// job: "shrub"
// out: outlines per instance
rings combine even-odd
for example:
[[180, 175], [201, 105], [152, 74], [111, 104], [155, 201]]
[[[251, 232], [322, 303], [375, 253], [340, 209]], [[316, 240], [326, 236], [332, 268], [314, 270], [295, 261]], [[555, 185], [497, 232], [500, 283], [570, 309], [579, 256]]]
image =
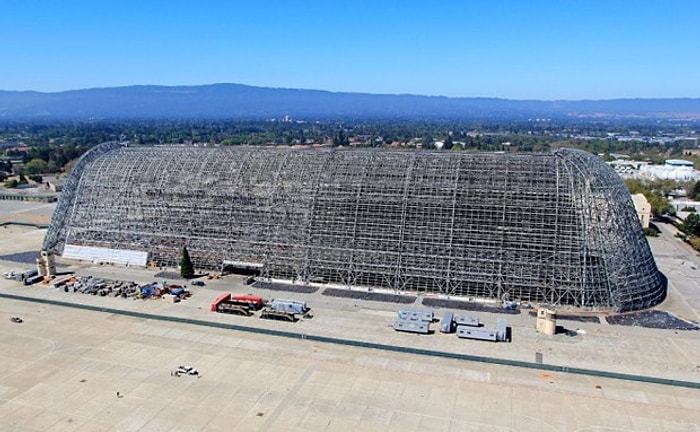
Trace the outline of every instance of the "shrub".
[[26, 163], [25, 168], [24, 167], [26, 173], [30, 175], [44, 173], [48, 172], [48, 166], [47, 162], [39, 158], [35, 158]]
[[692, 213], [687, 216], [685, 220], [679, 227], [681, 230], [687, 234], [698, 236], [700, 236], [700, 216], [696, 213]]
[[690, 236], [690, 237], [688, 240], [689, 244], [696, 250], [700, 251], [700, 237], [694, 236]]
[[644, 231], [645, 236], [654, 237], [658, 237], [659, 233], [654, 229], [650, 227], [646, 227], [648, 228], [643, 228], [643, 233]]

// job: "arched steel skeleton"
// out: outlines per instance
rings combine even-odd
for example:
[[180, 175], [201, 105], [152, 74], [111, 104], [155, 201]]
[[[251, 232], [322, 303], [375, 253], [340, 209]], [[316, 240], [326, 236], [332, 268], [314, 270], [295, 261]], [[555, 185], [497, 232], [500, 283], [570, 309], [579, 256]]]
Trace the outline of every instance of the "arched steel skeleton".
[[177, 265], [180, 249], [186, 245], [197, 267], [216, 269], [226, 260], [260, 266], [265, 277], [286, 278], [298, 282], [323, 281], [352, 286], [385, 287], [396, 290], [539, 302], [632, 311], [654, 305], [665, 299], [665, 280], [657, 269], [626, 188], [614, 171], [594, 155], [566, 148], [545, 154], [490, 154], [459, 152], [421, 152], [232, 147], [200, 148], [179, 146], [123, 147], [113, 143], [96, 147], [79, 161], [69, 178], [43, 245], [60, 253], [67, 244], [147, 251], [151, 260], [164, 265]]

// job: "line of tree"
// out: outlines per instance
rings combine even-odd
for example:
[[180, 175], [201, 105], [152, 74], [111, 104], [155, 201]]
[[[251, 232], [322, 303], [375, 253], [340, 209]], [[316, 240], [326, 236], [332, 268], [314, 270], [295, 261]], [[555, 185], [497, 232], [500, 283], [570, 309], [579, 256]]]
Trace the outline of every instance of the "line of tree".
[[[0, 123], [0, 150], [0, 157], [21, 158], [29, 175], [66, 171], [66, 165], [94, 145], [111, 140], [127, 140], [134, 144], [169, 144], [262, 145], [328, 144], [338, 146], [352, 145], [370, 147], [403, 145], [435, 150], [435, 141], [443, 141], [442, 150], [533, 152], [545, 152], [558, 147], [573, 147], [609, 157], [616, 153], [628, 154], [634, 159], [660, 162], [668, 158], [682, 158], [693, 161], [700, 170], [700, 156], [688, 153], [697, 144], [689, 139], [666, 143], [631, 140], [621, 141], [603, 138], [607, 133], [622, 133], [633, 128], [641, 134], [692, 134], [693, 127], [700, 124], [645, 123], [573, 121], [559, 120], [555, 122], [491, 121], [454, 121], [354, 120], [350, 119], [345, 121], [228, 121], [224, 120], [122, 121], [99, 121], [43, 124], [37, 123]], [[601, 138], [579, 138], [588, 134]], [[9, 168], [0, 166], [0, 171], [10, 172]]]
[[[684, 151], [696, 145], [693, 141], [679, 141], [668, 143], [649, 143], [639, 140], [619, 141], [604, 138], [607, 133], [624, 133], [633, 128], [640, 134], [689, 134], [700, 124], [604, 122], [558, 120], [550, 122], [495, 121], [418, 121], [396, 120], [349, 120], [343, 121], [299, 121], [239, 120], [99, 121], [43, 124], [37, 123], [0, 123], [0, 141], [19, 142], [42, 150], [27, 153], [25, 163], [35, 158], [49, 162], [53, 160], [59, 167], [72, 158], [71, 152], [80, 151], [105, 141], [125, 139], [135, 144], [202, 143], [225, 145], [278, 145], [332, 143], [337, 145], [356, 144], [370, 146], [409, 142], [413, 140], [428, 142], [435, 139], [448, 142], [448, 137], [461, 148], [484, 150], [503, 150], [502, 143], [508, 142], [510, 151], [546, 151], [555, 146], [569, 146], [583, 149], [596, 154], [623, 153], [645, 157], [652, 155], [683, 155]], [[601, 138], [576, 138], [588, 135]]]

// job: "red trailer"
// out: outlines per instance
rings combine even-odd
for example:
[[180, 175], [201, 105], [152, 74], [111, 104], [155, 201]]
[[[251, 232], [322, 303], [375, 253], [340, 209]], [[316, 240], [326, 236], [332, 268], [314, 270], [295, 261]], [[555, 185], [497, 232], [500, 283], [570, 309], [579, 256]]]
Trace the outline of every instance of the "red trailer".
[[211, 305], [211, 309], [212, 313], [217, 311], [217, 306], [221, 303], [227, 301], [229, 301], [231, 297], [231, 293], [225, 293], [217, 297]]
[[233, 295], [230, 293], [225, 293], [216, 298], [211, 305], [211, 311], [215, 312], [244, 315], [249, 316], [255, 311], [262, 309], [264, 305], [264, 303], [261, 297], [250, 295]]

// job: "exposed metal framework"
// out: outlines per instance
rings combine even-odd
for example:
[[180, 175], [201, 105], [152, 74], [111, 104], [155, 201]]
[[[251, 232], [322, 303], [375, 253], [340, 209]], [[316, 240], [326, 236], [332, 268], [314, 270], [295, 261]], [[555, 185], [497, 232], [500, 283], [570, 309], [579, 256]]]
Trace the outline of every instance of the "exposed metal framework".
[[656, 267], [627, 190], [615, 172], [594, 155], [568, 148], [545, 154], [487, 154], [460, 152], [418, 152], [268, 148], [204, 148], [164, 146], [99, 149], [84, 158], [85, 163], [73, 172], [44, 244], [60, 253], [65, 244], [147, 251], [151, 260], [163, 265], [177, 265], [180, 249], [186, 245], [197, 267], [217, 269], [226, 261], [262, 268], [263, 276], [306, 282], [323, 281], [352, 286], [386, 287], [394, 290], [540, 302], [630, 311], [655, 305], [665, 298], [665, 280]]

